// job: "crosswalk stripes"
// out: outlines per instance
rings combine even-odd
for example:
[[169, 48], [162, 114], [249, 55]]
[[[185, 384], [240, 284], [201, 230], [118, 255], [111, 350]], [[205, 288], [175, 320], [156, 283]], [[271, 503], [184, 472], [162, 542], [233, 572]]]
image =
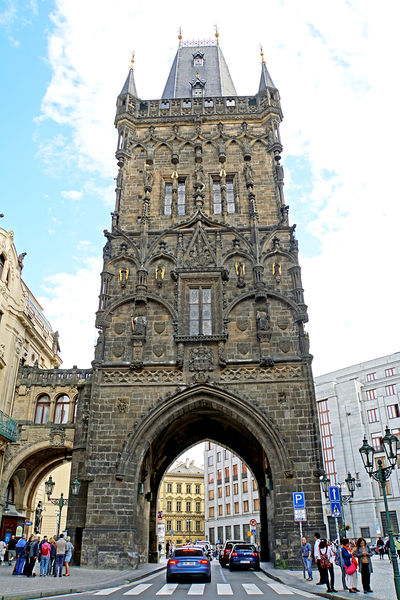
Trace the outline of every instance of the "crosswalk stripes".
[[136, 596], [147, 590], [147, 589], [153, 585], [154, 584], [140, 584], [135, 587], [131, 589], [124, 593], [124, 595], [136, 595]]
[[307, 598], [311, 598], [315, 599], [316, 597], [316, 595], [311, 593], [287, 586], [287, 589], [300, 596]]
[[263, 593], [255, 584], [247, 583], [243, 583], [242, 586], [248, 595], [263, 595]]
[[202, 595], [204, 594], [205, 584], [192, 584], [188, 592], [188, 595]]
[[284, 585], [279, 583], [274, 584], [270, 583], [267, 585], [274, 590], [277, 594], [284, 595], [294, 595], [294, 592], [292, 591]]
[[217, 586], [217, 594], [220, 595], [233, 595], [233, 592], [230, 584], [226, 584], [224, 583], [222, 584], [218, 583]]
[[116, 591], [120, 590], [123, 586], [117, 586], [119, 587], [115, 587], [103, 589], [98, 591], [94, 593], [94, 595], [99, 596], [106, 596], [111, 594], [115, 592]]
[[175, 590], [178, 586], [178, 584], [176, 584], [166, 583], [156, 594], [156, 596], [171, 596]]

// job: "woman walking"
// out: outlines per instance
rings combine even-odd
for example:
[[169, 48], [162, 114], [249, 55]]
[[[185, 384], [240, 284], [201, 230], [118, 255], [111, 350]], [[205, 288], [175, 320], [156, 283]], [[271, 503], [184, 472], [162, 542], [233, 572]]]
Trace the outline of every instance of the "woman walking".
[[351, 549], [349, 539], [347, 538], [343, 538], [341, 551], [346, 573], [346, 582], [348, 589], [349, 593], [354, 593], [359, 591], [356, 586], [357, 586], [357, 562], [353, 555], [357, 548]]
[[383, 540], [382, 537], [379, 537], [376, 543], [377, 548], [379, 553], [380, 560], [383, 560], [384, 558], [384, 545], [385, 545]]
[[334, 593], [338, 591], [334, 589], [334, 570], [333, 563], [335, 558], [335, 554], [332, 548], [328, 543], [326, 539], [321, 539], [319, 546], [320, 558], [321, 578], [321, 582], [327, 584], [327, 592]]
[[373, 590], [370, 587], [370, 576], [373, 571], [371, 558], [372, 552], [366, 542], [364, 538], [359, 538], [356, 543], [356, 549], [353, 555], [358, 558], [359, 562], [359, 570], [361, 574], [361, 577], [364, 593], [372, 593]]

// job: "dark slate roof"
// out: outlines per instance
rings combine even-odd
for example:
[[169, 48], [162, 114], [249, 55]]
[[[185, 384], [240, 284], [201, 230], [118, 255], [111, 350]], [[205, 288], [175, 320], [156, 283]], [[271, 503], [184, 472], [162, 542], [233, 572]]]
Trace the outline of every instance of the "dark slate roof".
[[267, 87], [276, 89], [276, 86], [275, 86], [269, 73], [265, 62], [263, 60], [262, 65], [262, 71], [260, 81], [259, 89], [258, 91], [260, 92], [266, 88], [268, 88]]
[[201, 82], [205, 82], [204, 89], [204, 96], [212, 97], [225, 96], [236, 96], [237, 94], [224, 57], [218, 45], [206, 45], [200, 47], [201, 53], [204, 53], [204, 59], [203, 66], [194, 66], [193, 61], [193, 56], [197, 51], [197, 47], [190, 46], [186, 47], [185, 46], [179, 47], [176, 55], [164, 90], [162, 95], [162, 99], [180, 98], [187, 98], [192, 97], [192, 87], [190, 83], [196, 81], [198, 72], [198, 78]]
[[132, 68], [129, 71], [127, 78], [123, 87], [121, 91], [120, 95], [126, 94], [128, 93], [137, 98], [138, 98], [136, 88], [134, 77], [134, 72]]

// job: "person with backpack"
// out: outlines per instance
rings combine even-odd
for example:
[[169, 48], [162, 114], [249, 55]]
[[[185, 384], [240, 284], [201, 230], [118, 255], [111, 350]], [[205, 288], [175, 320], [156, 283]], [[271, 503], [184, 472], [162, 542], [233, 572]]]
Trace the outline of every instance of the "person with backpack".
[[49, 567], [50, 556], [51, 552], [51, 546], [49, 542], [48, 543], [47, 538], [45, 538], [45, 539], [41, 545], [41, 549], [40, 570], [40, 577], [44, 577], [47, 576]]
[[331, 546], [329, 546], [326, 539], [321, 539], [319, 546], [320, 559], [321, 577], [321, 582], [327, 584], [327, 592], [336, 593], [337, 591], [334, 587], [334, 570], [333, 563], [335, 559], [335, 555], [333, 551]]

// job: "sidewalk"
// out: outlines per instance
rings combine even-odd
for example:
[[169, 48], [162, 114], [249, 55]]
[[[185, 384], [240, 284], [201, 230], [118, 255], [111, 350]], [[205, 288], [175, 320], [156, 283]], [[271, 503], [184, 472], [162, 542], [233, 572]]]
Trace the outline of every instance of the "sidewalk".
[[54, 596], [62, 594], [82, 592], [97, 589], [116, 586], [135, 581], [153, 573], [165, 569], [167, 560], [163, 560], [160, 564], [142, 564], [135, 570], [105, 570], [89, 569], [70, 566], [70, 577], [55, 578], [51, 576], [47, 577], [41, 577], [37, 576], [32, 578], [12, 576], [13, 566], [0, 566], [0, 600], [21, 600]]

